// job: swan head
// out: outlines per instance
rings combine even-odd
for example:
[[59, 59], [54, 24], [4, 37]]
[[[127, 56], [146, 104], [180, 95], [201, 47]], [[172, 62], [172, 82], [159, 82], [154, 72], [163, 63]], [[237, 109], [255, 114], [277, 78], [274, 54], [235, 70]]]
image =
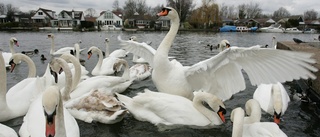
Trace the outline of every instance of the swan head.
[[246, 114], [250, 116], [254, 110], [260, 110], [261, 109], [260, 105], [258, 101], [254, 99], [251, 99], [247, 101], [245, 105], [246, 113]]
[[21, 53], [16, 53], [12, 55], [10, 59], [9, 64], [11, 67], [10, 73], [11, 71], [12, 73], [16, 65], [17, 63], [18, 65], [19, 61], [20, 63], [23, 57], [23, 56], [27, 56]]
[[54, 76], [55, 82], [56, 83], [58, 83], [58, 73], [61, 74], [63, 70], [62, 69], [62, 68], [59, 64], [57, 60], [57, 58], [53, 58], [50, 63], [49, 65], [50, 67], [50, 71], [53, 76]]
[[170, 18], [170, 19], [179, 18], [177, 11], [173, 8], [171, 7], [164, 7], [161, 12], [160, 12], [156, 15], [161, 16], [166, 16]]
[[47, 35], [47, 39], [48, 38], [54, 39], [54, 34], [50, 33]]
[[129, 39], [129, 40], [136, 41], [137, 41], [137, 37], [135, 36], [131, 36]]
[[58, 87], [56, 86], [49, 86], [44, 92], [42, 98], [42, 103], [44, 111], [44, 115], [46, 120], [45, 124], [46, 126], [46, 131], [45, 133], [46, 137], [51, 137], [55, 136], [56, 130], [55, 126], [56, 122], [55, 123], [56, 118], [57, 110], [59, 104], [60, 96], [60, 92]]
[[244, 111], [241, 107], [236, 107], [238, 108], [233, 109], [230, 116], [230, 120], [233, 122], [235, 122], [237, 116], [237, 118], [242, 118], [243, 120], [245, 112]]
[[105, 43], [108, 43], [109, 41], [109, 39], [107, 38], [105, 38]]
[[222, 40], [218, 46], [220, 51], [221, 52], [230, 47], [230, 42], [227, 40]]
[[15, 46], [19, 47], [18, 41], [15, 37], [11, 37], [10, 39], [10, 43], [11, 45], [15, 45]]

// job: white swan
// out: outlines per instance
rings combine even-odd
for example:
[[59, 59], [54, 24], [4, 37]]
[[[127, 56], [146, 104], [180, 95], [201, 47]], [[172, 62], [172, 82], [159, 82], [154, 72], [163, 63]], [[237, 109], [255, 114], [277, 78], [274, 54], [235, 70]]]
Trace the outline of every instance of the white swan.
[[[132, 62], [137, 63], [148, 63], [145, 59], [138, 56], [134, 54], [133, 53], [133, 57]], [[137, 37], [135, 36], [132, 36], [128, 39], [130, 40], [138, 42], [137, 41]], [[154, 50], [153, 53], [157, 52], [156, 51], [156, 50], [152, 48]]]
[[130, 77], [131, 79], [135, 79], [136, 81], [140, 81], [145, 79], [149, 77], [150, 75], [151, 77], [152, 68], [147, 64], [136, 64], [132, 66], [131, 66], [129, 70], [130, 70]]
[[[63, 59], [67, 62], [71, 62], [65, 65], [68, 65], [72, 74], [72, 81], [73, 81], [71, 90], [72, 90], [76, 87], [79, 82], [84, 80], [90, 77], [87, 74], [89, 73], [84, 66], [81, 65], [78, 59], [74, 56], [73, 55], [64, 53], [59, 57]], [[58, 77], [58, 83], [57, 83], [61, 90], [65, 85], [65, 73], [60, 73]]]
[[98, 48], [94, 46], [93, 46], [89, 48], [88, 53], [88, 58], [90, 58], [93, 53], [97, 53], [99, 58], [97, 63], [93, 70], [92, 69], [91, 74], [96, 76], [97, 75], [110, 75], [114, 74], [119, 70], [114, 70], [113, 66], [121, 59], [118, 58], [109, 56], [104, 59], [103, 58], [102, 51]]
[[244, 122], [244, 118], [245, 114], [243, 109], [239, 107], [232, 110], [231, 115], [231, 121], [233, 122], [232, 137], [256, 137], [260, 136], [277, 137], [287, 137], [287, 135], [280, 129], [278, 125], [273, 122], [256, 122], [249, 124], [245, 124]]
[[175, 9], [168, 7], [166, 7], [157, 15], [169, 17], [172, 23], [169, 31], [159, 46], [155, 54], [153, 54], [146, 48], [145, 44], [141, 44], [131, 41], [122, 41], [122, 44], [126, 50], [138, 55], [147, 60], [153, 69], [152, 74], [152, 79], [158, 91], [183, 96], [192, 100], [193, 96], [193, 91], [202, 90], [216, 95], [223, 100], [229, 99], [234, 94], [245, 89], [245, 82], [242, 71], [243, 70], [247, 73], [252, 85], [258, 85], [265, 82], [266, 84], [280, 82], [290, 81], [301, 78], [306, 79], [310, 78], [314, 79], [317, 77], [312, 73], [319, 70], [308, 63], [316, 63], [315, 59], [311, 59], [312, 54], [291, 51], [261, 48], [256, 46], [248, 48], [231, 47], [208, 59], [197, 63], [191, 66], [184, 66], [176, 60], [169, 61], [168, 57], [168, 53], [179, 28], [180, 19]]
[[130, 79], [129, 68], [127, 61], [123, 59], [120, 59], [119, 61], [115, 66], [123, 65], [124, 67], [124, 71], [121, 77], [117, 76], [97, 76], [91, 77], [79, 83], [75, 89], [74, 89], [70, 95], [71, 98], [73, 99], [81, 96], [89, 92], [93, 89], [99, 89], [101, 88], [105, 90], [106, 91], [114, 93], [121, 93], [125, 91], [132, 83], [134, 80], [135, 79]]
[[50, 86], [44, 91], [42, 95], [37, 98], [32, 104], [29, 109], [24, 119], [22, 126], [20, 127], [19, 134], [22, 137], [28, 137], [32, 136], [37, 137], [47, 137], [51, 136], [64, 137], [79, 137], [80, 133], [78, 125], [74, 117], [70, 115], [70, 113], [63, 107], [63, 103], [62, 99], [61, 94], [57, 86]]
[[108, 42], [109, 44], [109, 39], [107, 38], [105, 38], [105, 44], [106, 48], [105, 57], [109, 57], [110, 55], [110, 57], [121, 58], [127, 57], [128, 52], [123, 49], [119, 49], [115, 50], [110, 53], [109, 49], [109, 45]]
[[77, 119], [84, 121], [88, 123], [92, 123], [94, 121], [106, 124], [113, 124], [118, 122], [122, 120], [125, 115], [127, 114], [127, 110], [126, 109], [122, 109], [121, 104], [114, 96], [113, 93], [108, 93], [107, 91], [103, 91], [103, 89], [98, 89], [96, 90], [94, 89], [80, 97], [71, 100], [65, 103], [65, 106], [71, 114], [72, 115]]
[[19, 46], [18, 41], [15, 37], [11, 37], [9, 40], [9, 44], [10, 52], [2, 52], [2, 56], [3, 56], [5, 62], [5, 66], [8, 67], [10, 67], [9, 63], [10, 61], [11, 56], [14, 54], [15, 54], [14, 46], [15, 44], [18, 48]]
[[0, 131], [0, 137], [18, 137], [17, 133], [11, 128], [5, 125], [1, 124], [0, 125], [0, 129], [1, 133]]
[[[1, 108], [0, 115], [0, 121], [6, 121], [26, 114], [29, 107], [31, 103], [36, 97], [40, 95], [40, 94], [43, 88], [44, 89], [47, 84], [50, 84], [50, 76], [49, 71], [46, 71], [46, 72], [43, 77], [33, 77], [27, 78], [18, 83], [12, 87], [6, 92], [7, 88], [6, 83], [7, 85], [6, 76], [6, 70], [4, 69], [0, 69], [2, 71], [0, 72], [1, 78], [0, 84], [1, 89], [0, 94], [0, 110]], [[12, 62], [20, 62], [20, 60], [23, 60], [27, 62], [29, 67], [30, 66], [34, 65], [31, 59], [27, 56], [20, 53], [17, 53], [12, 56], [13, 60]], [[0, 64], [1, 68], [2, 66], [3, 68], [4, 64], [2, 56], [0, 58], [1, 63]], [[35, 67], [31, 67], [28, 69], [35, 69]], [[35, 73], [36, 72], [32, 72], [34, 76]], [[32, 70], [30, 71], [35, 71], [36, 70]]]
[[290, 98], [288, 94], [283, 85], [279, 82], [275, 84], [260, 84], [255, 91], [253, 95], [253, 98], [259, 102], [261, 107], [264, 111], [268, 113], [274, 117], [274, 122], [278, 124], [280, 123], [280, 116], [284, 115], [286, 110], [287, 110], [288, 104], [290, 102]]
[[[215, 96], [211, 94], [204, 92], [196, 92], [193, 102], [183, 97], [159, 92], [155, 92], [145, 89], [145, 93], [140, 93], [132, 98], [116, 93], [117, 97], [137, 120], [143, 121], [147, 121], [155, 125], [160, 126], [170, 127], [187, 126], [193, 128], [211, 128], [221, 124], [225, 121], [224, 116], [226, 112], [225, 107], [222, 101]], [[211, 109], [206, 108], [202, 103], [205, 102], [209, 105]]]
[[[53, 55], [59, 55], [65, 53], [69, 53], [70, 55], [70, 50], [75, 50], [75, 47], [65, 47], [61, 48], [56, 51], [55, 50], [55, 45], [54, 41], [55, 37], [54, 34], [50, 33], [49, 35], [48, 33], [48, 38], [52, 39], [51, 40], [51, 45], [50, 54]], [[80, 52], [84, 50], [85, 49], [80, 49], [79, 53]]]

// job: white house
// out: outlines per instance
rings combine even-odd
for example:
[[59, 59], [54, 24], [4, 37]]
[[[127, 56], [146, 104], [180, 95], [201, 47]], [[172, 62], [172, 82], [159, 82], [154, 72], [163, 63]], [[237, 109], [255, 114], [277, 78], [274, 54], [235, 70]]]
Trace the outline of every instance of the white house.
[[57, 15], [56, 17], [55, 11], [50, 10], [41, 8], [39, 8], [31, 18], [33, 21], [33, 23], [35, 23], [39, 26], [44, 26], [48, 27], [57, 26], [58, 24]]
[[122, 15], [122, 13], [118, 12], [113, 12], [109, 10], [107, 11], [103, 11], [99, 14], [101, 15], [95, 20], [97, 21], [99, 26], [101, 27], [107, 25], [105, 26], [111, 25], [109, 26], [113, 25], [117, 27], [119, 27], [123, 26]]
[[69, 11], [64, 10], [62, 11], [58, 14], [58, 26], [61, 27], [75, 27], [81, 24], [81, 21], [85, 21], [84, 14], [82, 11], [73, 11], [75, 10]]

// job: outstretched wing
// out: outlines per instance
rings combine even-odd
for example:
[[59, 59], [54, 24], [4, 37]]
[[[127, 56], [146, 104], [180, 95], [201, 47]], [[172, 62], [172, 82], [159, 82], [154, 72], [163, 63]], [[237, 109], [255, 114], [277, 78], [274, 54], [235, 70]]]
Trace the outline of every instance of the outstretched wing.
[[130, 52], [143, 58], [148, 62], [151, 67], [153, 67], [153, 59], [154, 55], [156, 52], [156, 50], [149, 45], [143, 42], [141, 43], [134, 41], [130, 40], [124, 41], [126, 40], [122, 40], [120, 36], [118, 36], [118, 40], [122, 43], [119, 45], [122, 45], [124, 49]]
[[310, 78], [314, 79], [317, 77], [311, 72], [316, 72], [318, 69], [309, 64], [317, 62], [311, 58], [312, 54], [292, 51], [261, 48], [255, 46], [255, 47], [245, 48], [230, 48], [213, 57], [193, 65], [186, 71], [186, 75], [189, 82], [195, 90], [203, 90], [214, 94], [225, 100], [230, 98], [234, 94], [245, 89], [245, 80], [243, 76], [242, 69], [246, 72], [252, 85], [258, 85], [262, 83], [268, 84], [271, 83], [290, 81], [301, 78], [305, 79]]

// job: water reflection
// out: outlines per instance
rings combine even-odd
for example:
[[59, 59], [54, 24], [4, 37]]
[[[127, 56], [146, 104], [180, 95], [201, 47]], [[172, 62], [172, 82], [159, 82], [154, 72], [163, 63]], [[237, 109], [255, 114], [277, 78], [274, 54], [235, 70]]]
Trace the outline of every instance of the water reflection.
[[[290, 41], [295, 37], [305, 41], [311, 41], [319, 34], [294, 34], [272, 33], [219, 33], [183, 32], [179, 32], [169, 53], [169, 56], [173, 56], [184, 65], [191, 65], [215, 55], [219, 52], [211, 51], [205, 46], [208, 44], [217, 45], [223, 38], [229, 40], [232, 46], [246, 47], [256, 45], [272, 45], [272, 37], [275, 36], [278, 41]], [[182, 128], [159, 132], [155, 126], [147, 122], [142, 122], [134, 119], [130, 114], [122, 121], [118, 123], [110, 125], [95, 123], [90, 124], [79, 121], [78, 122], [82, 136], [126, 136], [137, 136], [141, 137], [146, 136], [182, 136], [187, 137], [202, 136], [231, 136], [232, 128], [232, 124], [229, 118], [232, 109], [238, 107], [244, 107], [244, 103], [251, 98], [256, 87], [252, 86], [247, 80], [247, 89], [235, 95], [229, 100], [224, 102], [227, 108], [226, 118], [227, 122], [219, 128], [202, 130], [196, 129]], [[54, 32], [56, 49], [67, 46], [72, 46], [75, 42], [82, 41], [81, 48], [88, 48], [92, 46], [96, 46], [105, 50], [104, 38], [109, 37], [110, 51], [120, 48], [116, 36], [121, 35], [123, 39], [128, 39], [133, 35], [137, 36], [138, 41], [152, 41], [152, 47], [156, 49], [167, 32], [123, 32], [119, 31], [103, 32]], [[52, 57], [49, 53], [51, 41], [46, 38], [49, 32], [2, 32], [0, 35], [0, 48], [5, 51], [9, 51], [8, 42], [9, 38], [14, 36], [19, 40], [20, 48], [15, 47], [16, 52], [20, 52], [26, 50], [31, 50], [37, 48], [40, 53], [30, 57], [35, 62], [37, 69], [37, 75], [42, 76], [48, 63]], [[319, 124], [315, 123], [314, 116], [310, 112], [302, 110], [300, 106], [300, 101], [293, 100], [289, 104], [288, 109], [283, 117], [280, 127], [288, 136], [320, 136]], [[7, 74], [8, 78], [8, 89], [23, 79], [27, 77], [27, 65], [24, 63], [17, 66], [13, 72]], [[143, 89], [148, 88], [151, 90], [156, 90], [150, 78], [140, 82], [136, 82], [128, 88], [124, 94], [132, 97], [137, 93], [143, 91]], [[85, 60], [85, 67], [90, 71], [93, 69], [98, 59], [94, 56], [88, 60], [85, 51], [80, 57]], [[20, 117], [3, 123], [8, 125], [18, 131], [22, 122], [22, 117]], [[273, 121], [268, 114], [263, 112], [262, 121]], [[132, 56], [131, 54], [126, 58], [131, 66]], [[42, 62], [40, 58], [41, 53], [48, 59]], [[287, 84], [286, 86], [287, 91], [292, 91]]]

